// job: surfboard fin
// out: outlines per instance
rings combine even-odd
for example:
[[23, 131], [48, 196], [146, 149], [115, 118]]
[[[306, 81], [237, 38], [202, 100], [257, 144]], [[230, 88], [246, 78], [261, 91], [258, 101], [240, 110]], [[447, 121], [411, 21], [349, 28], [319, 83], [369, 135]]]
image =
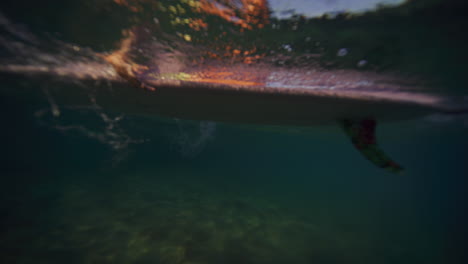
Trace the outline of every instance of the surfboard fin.
[[403, 168], [388, 157], [379, 147], [376, 142], [376, 138], [375, 134], [376, 126], [377, 122], [373, 119], [364, 119], [359, 121], [351, 120], [344, 120], [340, 122], [345, 132], [350, 138], [353, 144], [366, 158], [377, 166], [386, 170], [393, 173], [398, 173], [403, 171]]

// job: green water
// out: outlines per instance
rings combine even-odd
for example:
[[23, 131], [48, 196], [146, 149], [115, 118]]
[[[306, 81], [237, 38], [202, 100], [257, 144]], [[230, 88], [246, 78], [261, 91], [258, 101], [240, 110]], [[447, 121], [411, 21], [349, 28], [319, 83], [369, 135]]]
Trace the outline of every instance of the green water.
[[[283, 130], [274, 131], [218, 124], [216, 132], [201, 153], [191, 158], [183, 158], [178, 150], [176, 123], [137, 120], [154, 131], [149, 142], [132, 148], [133, 153], [116, 165], [112, 165], [116, 154], [107, 147], [79, 135], [61, 133], [36, 125], [25, 104], [2, 104], [2, 121], [9, 126], [2, 130], [3, 145], [2, 152], [2, 228], [1, 233], [2, 263], [328, 263], [456, 263], [460, 256], [459, 231], [464, 229], [463, 216], [467, 150], [466, 129], [456, 124], [436, 125], [419, 121], [385, 125], [380, 128], [379, 138], [388, 152], [408, 167], [404, 175], [394, 175], [381, 171], [361, 157], [337, 128], [317, 128], [300, 133]], [[192, 133], [197, 124], [187, 123], [184, 129]]]
[[[378, 127], [378, 140], [386, 151], [406, 168], [404, 175], [394, 175], [375, 167], [361, 156], [338, 127], [329, 126], [308, 128], [251, 126], [232, 124], [210, 124], [209, 135], [201, 141], [200, 122], [126, 115], [119, 125], [132, 139], [145, 141], [118, 151], [77, 131], [63, 132], [53, 128], [54, 122], [79, 125], [102, 132], [105, 125], [94, 112], [64, 109], [60, 118], [48, 118], [44, 125], [33, 113], [50, 106], [44, 96], [39, 98], [4, 92], [0, 93], [0, 145], [0, 263], [143, 263], [172, 264], [365, 263], [464, 263], [466, 220], [466, 177], [468, 170], [467, 118], [460, 117], [442, 123], [423, 119], [385, 124]], [[399, 68], [403, 71], [430, 75], [437, 71], [443, 94], [466, 94], [465, 65], [457, 63], [465, 58], [460, 30], [462, 18], [457, 18], [433, 30], [434, 34], [426, 38], [440, 40], [419, 51], [416, 39], [399, 39], [401, 49], [394, 51], [382, 46], [371, 60], [383, 70]], [[5, 9], [15, 20], [28, 22], [35, 31], [57, 31], [63, 40], [106, 50], [114, 44], [126, 22], [116, 25], [118, 16], [99, 23], [91, 19], [83, 23], [101, 25], [85, 33], [83, 27], [70, 28], [73, 18], [68, 13], [88, 14], [85, 3], [57, 4], [47, 9], [53, 16], [28, 16], [34, 9], [22, 10], [17, 3]], [[44, 85], [68, 87], [64, 84], [1, 75], [3, 92]], [[345, 30], [333, 23], [351, 24], [355, 30], [361, 20], [334, 22], [308, 29], [318, 37], [346, 41], [348, 32], [333, 38], [324, 32]], [[90, 9], [89, 16], [97, 20], [98, 14], [109, 14], [108, 9]], [[332, 67], [351, 67], [351, 61], [334, 61]], [[416, 32], [425, 35], [421, 27], [415, 26], [404, 35]], [[372, 40], [366, 40], [370, 48], [374, 47]], [[112, 118], [120, 113], [106, 112]], [[387, 41], [379, 38], [378, 45]]]

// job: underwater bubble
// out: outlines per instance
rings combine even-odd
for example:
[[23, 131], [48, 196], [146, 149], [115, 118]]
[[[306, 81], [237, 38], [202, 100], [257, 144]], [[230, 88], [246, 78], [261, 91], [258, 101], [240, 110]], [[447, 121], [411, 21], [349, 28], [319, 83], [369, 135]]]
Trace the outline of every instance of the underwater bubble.
[[201, 153], [204, 148], [210, 140], [214, 138], [216, 130], [216, 122], [203, 121], [198, 123], [195, 127], [188, 125], [184, 122], [176, 118], [175, 120], [179, 129], [179, 135], [176, 139], [176, 144], [177, 142], [179, 152], [186, 158], [192, 158], [196, 156]]
[[292, 50], [292, 49], [291, 45], [288, 44], [284, 44], [283, 43], [282, 48], [289, 52], [293, 51]]
[[347, 55], [348, 53], [348, 49], [344, 48], [342, 48], [338, 50], [337, 55], [337, 56], [342, 57]]
[[367, 60], [360, 60], [357, 64], [358, 67], [362, 67], [366, 65], [367, 65]]

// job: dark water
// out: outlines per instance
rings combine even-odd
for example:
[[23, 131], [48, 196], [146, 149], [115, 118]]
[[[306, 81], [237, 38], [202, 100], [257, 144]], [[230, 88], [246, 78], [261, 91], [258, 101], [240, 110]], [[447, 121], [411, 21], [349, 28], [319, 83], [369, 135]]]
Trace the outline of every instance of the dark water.
[[[2, 75], [0, 102], [1, 129], [0, 166], [0, 263], [199, 263], [464, 263], [466, 239], [466, 177], [468, 173], [468, 146], [466, 117], [422, 119], [383, 124], [378, 129], [378, 138], [383, 148], [406, 168], [404, 175], [393, 175], [373, 166], [356, 151], [339, 127], [328, 126], [307, 128], [251, 126], [180, 120], [157, 117], [126, 115], [118, 124], [123, 139], [130, 138], [136, 142], [120, 150], [113, 150], [108, 138], [103, 143], [81, 130], [62, 131], [56, 125], [77, 125], [102, 134], [107, 124], [100, 116], [118, 117], [121, 113], [70, 109], [61, 105], [61, 117], [37, 117], [38, 110], [51, 108], [46, 96], [29, 95], [30, 87], [67, 85], [51, 81], [41, 81], [28, 77]], [[441, 42], [430, 42], [420, 50], [414, 37], [397, 39], [402, 48], [394, 52], [384, 44], [369, 61], [378, 70], [395, 69], [437, 77], [443, 93], [466, 95], [465, 64], [466, 56], [460, 30], [464, 22], [449, 4], [439, 17], [434, 9], [423, 10], [405, 17], [386, 17], [391, 21], [401, 21], [400, 25], [388, 22], [394, 29], [404, 31], [406, 25], [416, 16], [433, 17], [435, 28], [412, 24], [405, 35], [415, 32]], [[120, 29], [128, 24], [117, 11], [128, 14], [114, 6], [87, 9], [91, 3], [51, 1], [44, 14], [37, 14], [38, 2], [28, 3], [34, 8], [23, 10], [18, 2], [2, 9], [12, 20], [24, 21], [36, 33], [57, 32], [58, 39], [106, 51], [120, 38]], [[344, 37], [325, 34], [329, 30], [356, 33], [364, 19], [325, 23], [314, 30], [319, 38], [329, 38], [334, 52]], [[351, 61], [333, 61], [330, 67], [351, 67]], [[83, 25], [73, 24], [84, 14], [93, 19], [85, 20]], [[389, 39], [381, 37], [378, 41], [384, 43]]]

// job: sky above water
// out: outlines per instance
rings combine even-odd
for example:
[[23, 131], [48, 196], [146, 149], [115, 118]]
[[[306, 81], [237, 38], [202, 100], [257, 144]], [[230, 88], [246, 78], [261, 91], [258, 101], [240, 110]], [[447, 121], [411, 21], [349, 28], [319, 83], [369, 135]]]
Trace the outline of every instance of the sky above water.
[[[384, 4], [396, 5], [405, 2], [405, 0], [270, 0], [269, 3], [271, 8], [274, 12], [274, 16], [282, 18], [285, 18], [289, 16], [293, 13], [305, 15], [309, 17], [320, 16], [325, 13], [333, 13], [345, 11], [352, 12], [359, 12], [375, 8], [379, 4], [383, 3]], [[287, 12], [292, 11], [294, 12]]]

